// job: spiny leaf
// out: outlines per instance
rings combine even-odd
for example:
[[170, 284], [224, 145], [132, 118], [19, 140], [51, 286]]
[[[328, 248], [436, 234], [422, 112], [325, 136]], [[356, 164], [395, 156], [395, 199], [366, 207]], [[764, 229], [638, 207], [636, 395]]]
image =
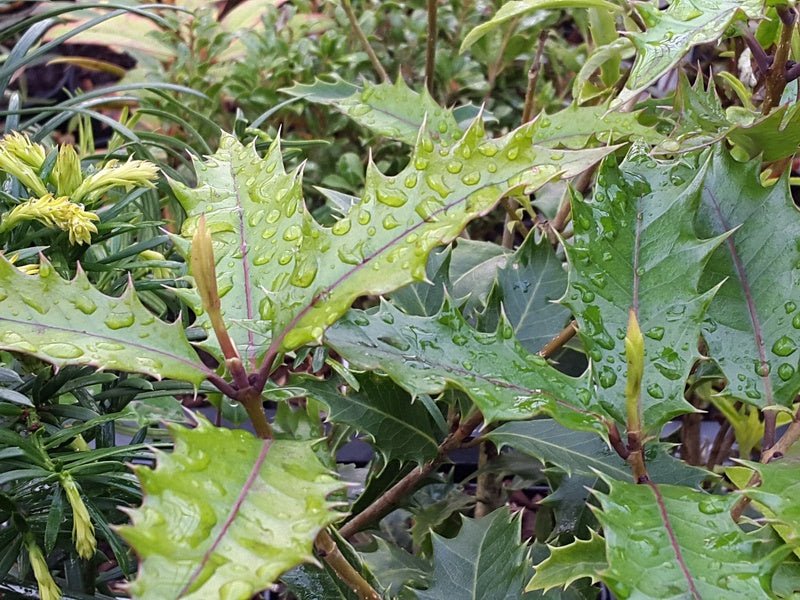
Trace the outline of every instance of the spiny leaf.
[[[300, 170], [286, 174], [277, 140], [263, 159], [230, 136], [224, 136], [218, 153], [198, 165], [198, 186], [192, 189], [173, 181], [173, 190], [189, 215], [181, 233], [186, 238], [192, 237], [200, 215], [205, 214], [214, 241], [223, 315], [243, 356], [255, 360], [269, 352], [288, 351], [321, 338], [324, 329], [338, 319], [358, 296], [386, 293], [412, 281], [424, 279], [426, 257], [433, 248], [454, 239], [468, 222], [490, 210], [503, 194], [518, 186], [536, 187], [560, 173], [567, 175], [578, 173], [614, 148], [559, 153], [554, 159], [549, 152], [531, 144], [537, 125], [529, 124], [496, 140], [485, 139], [482, 123], [477, 119], [453, 146], [438, 146], [422, 131], [408, 166], [396, 176], [384, 176], [372, 162], [367, 170], [365, 191], [347, 215], [329, 228], [318, 225], [304, 205]], [[195, 294], [180, 292], [196, 311], [201, 311]], [[209, 320], [201, 314], [197, 323], [209, 330]], [[209, 339], [206, 345], [214, 351], [216, 341]], [[181, 243], [184, 253], [190, 253], [189, 244]]]
[[[539, 419], [531, 421], [506, 423], [485, 435], [499, 447], [510, 447], [533, 458], [557, 466], [570, 475], [595, 476], [598, 472], [616, 479], [629, 479], [631, 475], [630, 467], [601, 439], [595, 434], [569, 430], [550, 419]], [[649, 475], [654, 481], [695, 487], [710, 474], [706, 470], [691, 466], [670, 456], [667, 444], [654, 444], [647, 447], [646, 454]]]
[[677, 64], [684, 55], [695, 45], [711, 42], [720, 37], [734, 20], [759, 17], [762, 12], [762, 3], [758, 0], [674, 0], [666, 10], [661, 10], [656, 4], [638, 3], [637, 7], [647, 27], [647, 31], [627, 33], [637, 48], [637, 56], [625, 87], [616, 102], [622, 104], [649, 85]]
[[410, 554], [401, 548], [376, 536], [375, 541], [377, 548], [373, 551], [361, 553], [361, 557], [384, 587], [386, 591], [393, 598], [398, 597], [402, 599], [407, 597], [416, 598], [409, 590], [404, 590], [405, 586], [424, 587], [430, 577], [430, 566], [427, 561], [420, 557]]
[[518, 600], [522, 595], [524, 581], [528, 566], [526, 546], [521, 543], [521, 519], [510, 515], [508, 509], [500, 509], [479, 520], [464, 518], [461, 530], [455, 538], [447, 539], [435, 534], [433, 538], [434, 571], [432, 577], [433, 585], [427, 590], [417, 592], [419, 600]]
[[338, 79], [334, 84], [318, 80], [311, 84], [296, 84], [283, 90], [287, 94], [313, 102], [332, 106], [365, 127], [380, 135], [412, 145], [416, 143], [420, 129], [424, 126], [431, 138], [448, 144], [457, 140], [461, 132], [452, 111], [439, 106], [425, 89], [422, 93], [415, 92], [408, 87], [402, 77], [398, 77], [394, 84], [388, 83], [374, 84], [366, 82], [363, 89]]
[[724, 149], [718, 148], [713, 155], [704, 181], [701, 205], [697, 217], [698, 232], [703, 236], [733, 233], [711, 257], [701, 283], [702, 289], [707, 289], [725, 278], [725, 282], [709, 308], [703, 332], [711, 354], [729, 380], [725, 393], [743, 401], [762, 407], [772, 404], [790, 405], [800, 390], [800, 374], [797, 367], [797, 350], [800, 343], [800, 291], [797, 285], [800, 263], [800, 217], [785, 178], [770, 188], [764, 188], [759, 181], [760, 159], [744, 164], [736, 162]]
[[576, 379], [558, 372], [541, 357], [527, 352], [513, 337], [512, 329], [506, 321], [500, 323], [496, 332], [489, 333], [479, 332], [468, 325], [459, 311], [447, 301], [439, 314], [432, 317], [408, 316], [384, 301], [377, 312], [351, 311], [327, 332], [325, 341], [355, 367], [385, 372], [412, 394], [438, 394], [450, 386], [464, 391], [482, 411], [487, 422], [498, 420], [526, 419], [543, 412], [550, 414], [561, 423], [572, 428], [604, 433], [603, 416], [591, 403], [592, 397], [584, 379]]
[[729, 512], [736, 498], [715, 496], [678, 486], [627, 483], [607, 479], [610, 489], [608, 494], [597, 494], [603, 509], [595, 512], [603, 527], [609, 568], [599, 574], [617, 598], [738, 598], [744, 600], [767, 599], [769, 595], [760, 582], [765, 573], [765, 564], [760, 560], [759, 539], [744, 533], [732, 519]]
[[42, 255], [38, 275], [27, 275], [17, 269], [0, 254], [0, 348], [32, 355], [58, 366], [73, 365], [90, 365], [107, 369], [141, 373], [155, 377], [184, 380], [198, 386], [211, 372], [201, 361], [186, 339], [180, 322], [166, 323], [158, 319], [142, 305], [131, 284], [120, 298], [106, 296], [93, 286], [80, 268], [72, 281], [62, 279]]
[[312, 561], [312, 543], [318, 532], [339, 517], [325, 496], [342, 487], [316, 458], [311, 443], [285, 440], [262, 441], [246, 431], [218, 428], [199, 416], [196, 429], [169, 426], [176, 443], [172, 454], [159, 453], [156, 470], [137, 466], [136, 471], [145, 494], [143, 506], [131, 512], [132, 525], [120, 528], [120, 533], [140, 556], [140, 571], [130, 588], [134, 598], [155, 600], [224, 598], [246, 600], [271, 585], [281, 573], [303, 562]]
[[605, 550], [605, 541], [595, 532], [590, 530], [590, 540], [576, 539], [573, 543], [562, 546], [549, 546], [550, 554], [544, 561], [536, 565], [536, 571], [533, 578], [526, 587], [526, 591], [542, 589], [546, 591], [553, 588], [560, 587], [567, 588], [572, 582], [585, 577], [590, 579], [593, 584], [598, 580], [598, 574], [608, 566]]
[[310, 396], [326, 405], [330, 409], [329, 420], [347, 424], [370, 436], [377, 450], [384, 454], [387, 462], [393, 460], [423, 462], [436, 456], [438, 443], [431, 417], [422, 402], [412, 402], [408, 394], [389, 380], [375, 375], [358, 376], [360, 387], [359, 391], [349, 390], [345, 396], [336, 389], [336, 382], [323, 381], [310, 377], [299, 377], [290, 383], [307, 391]]
[[550, 339], [563, 329], [569, 317], [569, 311], [556, 302], [563, 294], [567, 285], [567, 275], [549, 242], [544, 237], [537, 243], [535, 235], [529, 235], [522, 245], [496, 273], [496, 283], [489, 300], [486, 318], [482, 322], [482, 328], [495, 323], [500, 314], [499, 305], [502, 304], [502, 312], [512, 326], [515, 337], [525, 349], [531, 352], [539, 352]]
[[746, 496], [757, 502], [768, 511], [767, 517], [773, 522], [782, 526], [779, 531], [782, 536], [796, 546], [800, 546], [800, 485], [800, 479], [797, 475], [800, 471], [800, 460], [796, 457], [787, 457], [766, 464], [744, 461], [740, 462], [757, 472], [761, 480], [758, 485], [746, 488], [741, 492]]
[[492, 19], [472, 29], [463, 40], [460, 49], [461, 54], [480, 39], [503, 24], [513, 19], [521, 17], [528, 13], [539, 10], [556, 9], [589, 8], [598, 8], [610, 11], [619, 12], [619, 7], [604, 0], [516, 0], [505, 2]]
[[619, 112], [610, 109], [608, 105], [580, 106], [574, 104], [551, 115], [543, 114], [539, 116], [540, 126], [534, 142], [544, 146], [577, 149], [586, 147], [593, 138], [602, 143], [618, 143], [625, 140], [641, 141], [650, 144], [662, 143], [665, 137], [654, 128], [643, 125], [639, 120], [640, 112]]
[[693, 216], [699, 201], [705, 167], [698, 169], [691, 163], [659, 163], [635, 150], [618, 169], [610, 159], [601, 167], [593, 199], [585, 201], [573, 195], [572, 208], [575, 233], [574, 243], [566, 247], [570, 263], [570, 286], [563, 302], [571, 308], [579, 324], [580, 336], [591, 359], [601, 404], [620, 422], [625, 422], [624, 402], [626, 382], [624, 340], [630, 309], [634, 309], [645, 338], [645, 368], [641, 399], [645, 429], [653, 432], [674, 416], [694, 409], [683, 399], [684, 383], [698, 354], [697, 347], [701, 321], [715, 289], [699, 294], [698, 284], [705, 261], [725, 236], [707, 240], [696, 239], [693, 229]]

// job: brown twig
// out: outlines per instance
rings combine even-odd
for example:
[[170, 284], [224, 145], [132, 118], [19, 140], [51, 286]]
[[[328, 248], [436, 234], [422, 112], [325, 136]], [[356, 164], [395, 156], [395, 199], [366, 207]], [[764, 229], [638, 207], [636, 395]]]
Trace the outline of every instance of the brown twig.
[[773, 60], [765, 79], [765, 95], [762, 107], [762, 114], [767, 115], [777, 105], [779, 101], [787, 82], [786, 71], [786, 66], [791, 48], [791, 42], [796, 20], [796, 12], [792, 9], [778, 6], [777, 10], [782, 22], [781, 35], [775, 51]]
[[425, 75], [426, 85], [429, 93], [433, 96], [434, 92], [435, 68], [435, 58], [438, 33], [437, 15], [438, 9], [438, 0], [427, 0], [427, 13], [428, 17], [427, 28]]
[[575, 321], [573, 320], [555, 337], [545, 344], [545, 346], [537, 353], [544, 358], [549, 358], [572, 338], [577, 332], [577, 326]]
[[357, 18], [351, 4], [350, 0], [342, 0], [342, 6], [358, 39], [369, 58], [375, 71], [381, 80], [388, 83], [390, 80], [377, 55], [371, 45], [366, 35], [360, 26]]
[[405, 497], [429, 474], [440, 464], [445, 460], [449, 451], [460, 446], [463, 440], [470, 436], [474, 430], [483, 420], [482, 414], [477, 410], [447, 437], [439, 446], [437, 457], [413, 470], [378, 498], [363, 511], [354, 517], [338, 531], [343, 537], [348, 538], [372, 523], [378, 520], [397, 506], [401, 500]]
[[322, 530], [318, 535], [315, 541], [315, 548], [318, 554], [345, 584], [356, 593], [360, 600], [381, 600], [381, 596], [346, 559], [331, 536], [326, 530]]

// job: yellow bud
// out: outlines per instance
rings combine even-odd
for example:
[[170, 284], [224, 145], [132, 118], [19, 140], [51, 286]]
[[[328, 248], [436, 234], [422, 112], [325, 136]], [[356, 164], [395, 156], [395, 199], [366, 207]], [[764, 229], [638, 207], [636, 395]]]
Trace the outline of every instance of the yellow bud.
[[38, 585], [40, 600], [60, 600], [62, 596], [60, 590], [49, 571], [46, 561], [41, 549], [31, 536], [26, 536], [25, 543], [28, 553], [29, 560], [31, 565]]
[[57, 228], [68, 232], [70, 244], [87, 244], [91, 242], [91, 233], [98, 233], [94, 222], [100, 219], [95, 213], [84, 210], [83, 205], [73, 203], [66, 197], [55, 198], [52, 194], [45, 194], [41, 198], [29, 200], [16, 206], [9, 212], [5, 214], [0, 222], [0, 232], [8, 231], [21, 222], [32, 220], [38, 221], [49, 227]]
[[17, 132], [12, 132], [3, 138], [0, 146], [12, 155], [37, 171], [39, 171], [43, 165], [46, 158], [46, 153], [44, 147], [39, 144], [31, 142], [28, 136]]
[[76, 483], [73, 478], [69, 473], [61, 473], [61, 483], [73, 512], [73, 541], [79, 556], [85, 559], [90, 559], [94, 556], [96, 549], [96, 539], [94, 533], [94, 527], [89, 516], [86, 506], [82, 499]]
[[0, 171], [3, 171], [15, 177], [29, 190], [40, 196], [48, 194], [46, 187], [39, 177], [35, 169], [17, 156], [9, 151], [4, 145], [0, 145]]
[[82, 179], [80, 160], [77, 153], [72, 145], [62, 145], [59, 150], [55, 164], [52, 173], [52, 181], [55, 183], [58, 196], [69, 196], [80, 186]]
[[111, 189], [117, 187], [122, 187], [129, 189], [134, 186], [150, 188], [154, 187], [153, 181], [157, 178], [158, 168], [150, 162], [137, 160], [129, 160], [124, 164], [112, 159], [99, 170], [85, 178], [78, 187], [71, 195], [73, 201], [78, 202], [83, 201], [89, 204], [95, 202]]
[[625, 341], [625, 349], [627, 364], [626, 400], [627, 424], [628, 430], [637, 432], [641, 429], [640, 406], [640, 397], [644, 366], [644, 341], [635, 312], [631, 309], [629, 313], [629, 319]]
[[190, 263], [192, 274], [204, 308], [209, 313], [218, 312], [220, 307], [220, 299], [218, 294], [212, 238], [206, 226], [205, 215], [201, 215], [195, 232], [192, 239]]
[[[149, 261], [165, 261], [166, 259], [164, 255], [154, 250], [147, 250], [140, 252], [139, 256], [142, 260]], [[172, 273], [170, 269], [165, 267], [153, 267], [151, 270], [153, 276], [157, 279], [169, 279], [172, 277]]]

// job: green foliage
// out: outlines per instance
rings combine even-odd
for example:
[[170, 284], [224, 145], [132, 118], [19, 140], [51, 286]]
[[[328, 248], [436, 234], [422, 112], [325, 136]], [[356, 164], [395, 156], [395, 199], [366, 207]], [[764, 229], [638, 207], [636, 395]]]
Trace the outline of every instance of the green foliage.
[[577, 579], [588, 578], [593, 582], [597, 581], [600, 573], [608, 567], [605, 551], [605, 541], [592, 530], [589, 540], [576, 539], [573, 543], [564, 546], [550, 547], [550, 555], [542, 562], [537, 565], [534, 577], [527, 585], [526, 590], [536, 590], [541, 589], [545, 591], [558, 587], [566, 588]]
[[120, 529], [121, 534], [139, 554], [141, 561], [139, 576], [130, 586], [134, 597], [144, 599], [224, 597], [245, 600], [272, 584], [280, 574], [299, 563], [312, 560], [311, 545], [317, 533], [338, 518], [326, 496], [341, 486], [315, 457], [310, 443], [280, 440], [270, 442], [256, 439], [248, 432], [215, 427], [200, 417], [195, 430], [173, 425], [170, 430], [175, 439], [175, 453], [157, 455], [158, 466], [153, 470], [141, 466], [135, 470], [146, 496], [143, 505], [131, 513], [132, 525]]

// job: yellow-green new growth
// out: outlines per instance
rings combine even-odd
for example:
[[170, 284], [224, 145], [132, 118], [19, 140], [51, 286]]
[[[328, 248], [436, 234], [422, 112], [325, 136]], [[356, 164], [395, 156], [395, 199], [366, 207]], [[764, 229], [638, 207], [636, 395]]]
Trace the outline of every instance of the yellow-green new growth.
[[46, 156], [45, 148], [40, 144], [31, 142], [27, 135], [22, 134], [18, 132], [10, 132], [2, 141], [2, 148], [16, 158], [37, 171], [43, 166]]
[[30, 534], [25, 537], [25, 543], [28, 553], [29, 560], [31, 565], [38, 585], [40, 600], [60, 600], [62, 596], [60, 589], [54, 580], [48, 569], [46, 561], [41, 549]]
[[77, 153], [72, 145], [61, 145], [59, 150], [52, 174], [52, 180], [55, 184], [58, 196], [70, 196], [79, 187], [82, 182], [82, 178], [80, 159]]
[[77, 485], [72, 476], [68, 473], [61, 473], [61, 483], [71, 507], [73, 515], [73, 530], [72, 535], [74, 544], [79, 556], [84, 559], [88, 560], [94, 556], [96, 549], [96, 540], [93, 526], [86, 506], [81, 496]]
[[112, 188], [123, 187], [127, 190], [135, 186], [150, 188], [154, 187], [153, 181], [157, 178], [158, 168], [153, 164], [146, 161], [132, 160], [122, 163], [116, 160], [111, 160], [100, 169], [84, 179], [71, 195], [72, 200], [76, 202], [94, 203]]
[[35, 151], [27, 152], [19, 138], [13, 138], [9, 144], [7, 137], [0, 144], [0, 170], [5, 172], [16, 178], [29, 190], [40, 196], [43, 196], [48, 193], [45, 185], [38, 176], [38, 169], [31, 166], [27, 160], [36, 160], [37, 154]]
[[21, 222], [33, 220], [39, 221], [49, 227], [57, 228], [67, 232], [70, 244], [90, 244], [92, 233], [98, 233], [94, 222], [100, 219], [95, 213], [84, 210], [83, 205], [70, 202], [68, 197], [64, 196], [56, 198], [48, 192], [39, 198], [33, 198], [15, 207], [5, 215], [0, 223], [0, 232], [8, 231]]
[[629, 431], [639, 432], [641, 428], [640, 403], [639, 401], [644, 368], [644, 341], [635, 312], [632, 308], [629, 313], [629, 319], [626, 336], [624, 341], [627, 364], [626, 403], [627, 415], [627, 426]]

